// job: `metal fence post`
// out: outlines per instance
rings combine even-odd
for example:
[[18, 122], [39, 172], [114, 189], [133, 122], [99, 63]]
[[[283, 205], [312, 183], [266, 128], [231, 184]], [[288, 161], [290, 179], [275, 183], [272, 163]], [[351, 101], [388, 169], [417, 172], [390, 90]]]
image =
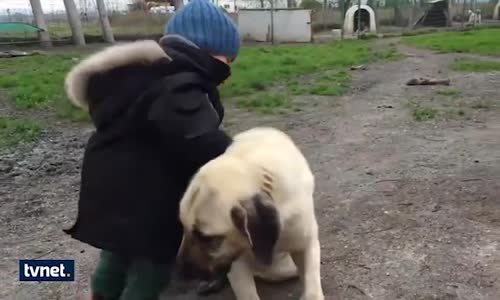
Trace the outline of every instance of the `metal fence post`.
[[358, 0], [358, 9], [357, 14], [358, 12], [357, 29], [357, 38], [360, 39], [361, 34], [361, 4], [361, 0]]
[[327, 28], [327, 23], [326, 18], [327, 10], [326, 12], [327, 6], [327, 0], [324, 0], [323, 3], [322, 19], [323, 25], [323, 30], [326, 30]]
[[463, 0], [462, 15], [462, 29], [466, 28], [465, 27], [465, 16], [466, 4], [466, 0]]

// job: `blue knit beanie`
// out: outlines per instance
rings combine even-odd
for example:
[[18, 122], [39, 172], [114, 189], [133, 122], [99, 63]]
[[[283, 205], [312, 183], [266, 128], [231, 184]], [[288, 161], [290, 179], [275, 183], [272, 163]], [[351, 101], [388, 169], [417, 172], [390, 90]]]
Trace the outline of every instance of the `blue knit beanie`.
[[167, 24], [165, 34], [177, 34], [186, 38], [196, 44], [198, 47], [207, 51], [214, 55], [220, 55], [235, 58], [238, 54], [240, 46], [240, 35], [237, 27], [230, 17], [219, 8], [208, 0], [191, 0], [184, 8], [177, 12], [173, 18]]

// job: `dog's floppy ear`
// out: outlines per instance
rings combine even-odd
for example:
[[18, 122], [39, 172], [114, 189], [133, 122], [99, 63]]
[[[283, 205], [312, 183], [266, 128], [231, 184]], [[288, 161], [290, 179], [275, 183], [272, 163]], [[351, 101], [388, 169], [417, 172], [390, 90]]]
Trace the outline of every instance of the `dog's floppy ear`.
[[243, 201], [241, 206], [235, 206], [231, 211], [232, 220], [235, 226], [246, 238], [251, 246], [256, 259], [261, 263], [268, 266], [272, 263], [274, 247], [279, 237], [281, 227], [280, 225], [279, 214], [270, 197], [264, 193], [258, 193], [250, 199]]

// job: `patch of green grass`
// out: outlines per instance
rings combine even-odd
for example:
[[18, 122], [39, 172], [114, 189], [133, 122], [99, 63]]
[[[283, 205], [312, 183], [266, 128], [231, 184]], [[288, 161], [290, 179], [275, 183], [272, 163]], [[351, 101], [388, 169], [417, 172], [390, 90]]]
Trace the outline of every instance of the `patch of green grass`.
[[461, 108], [450, 108], [446, 109], [442, 108], [436, 108], [428, 106], [422, 106], [424, 105], [410, 103], [411, 113], [414, 120], [419, 122], [423, 122], [433, 120], [439, 118], [437, 117], [444, 118], [449, 118], [451, 119], [464, 117], [466, 115], [466, 111]]
[[349, 88], [349, 83], [351, 79], [351, 75], [346, 71], [340, 71], [335, 74], [330, 75], [326, 75], [316, 80], [308, 89], [309, 93], [313, 95], [334, 96], [340, 96], [344, 94]]
[[436, 93], [440, 95], [452, 97], [457, 97], [462, 93], [458, 90], [452, 89], [445, 89], [443, 90], [438, 90]]
[[372, 53], [372, 58], [371, 56], [370, 62], [385, 61], [393, 61], [401, 59], [403, 56], [400, 52], [399, 53], [395, 47], [396, 46], [392, 46], [387, 48], [377, 50]]
[[41, 127], [36, 123], [32, 121], [28, 120], [15, 119], [13, 118], [0, 117], [0, 152], [8, 148], [13, 147], [20, 144], [25, 143], [36, 141], [40, 135], [42, 131]]
[[46, 56], [34, 56], [3, 60], [0, 69], [0, 88], [5, 89], [9, 97], [13, 102], [16, 108], [23, 110], [36, 109], [44, 109], [49, 108], [54, 109], [59, 116], [75, 120], [86, 120], [87, 117], [85, 113], [72, 107], [66, 97], [64, 90], [64, 79], [66, 74], [69, 70], [76, 62], [74, 58], [80, 57], [76, 55], [48, 55]]
[[246, 96], [241, 98], [237, 101], [237, 105], [240, 107], [255, 110], [258, 112], [268, 114], [280, 112], [282, 110], [290, 107], [289, 98], [285, 95], [281, 94], [267, 93], [259, 93], [252, 96]]
[[496, 55], [500, 54], [500, 29], [496, 28], [489, 29], [465, 31], [466, 32], [444, 32], [415, 36], [407, 36], [403, 37], [403, 42], [416, 47], [427, 48], [443, 53], [474, 53]]
[[222, 87], [222, 96], [229, 97], [249, 95], [262, 90], [274, 84], [278, 81], [286, 81], [304, 75], [331, 69], [346, 69], [353, 65], [368, 63], [376, 59], [385, 59], [396, 55], [395, 50], [372, 51], [367, 41], [343, 41], [338, 43], [315, 45], [285, 45], [258, 47], [244, 47], [232, 68], [232, 76]]
[[412, 112], [413, 119], [420, 122], [422, 121], [426, 121], [434, 119], [438, 114], [438, 110], [434, 108], [428, 107], [418, 106], [418, 105], [413, 107]]
[[[297, 80], [295, 79], [288, 81], [287, 86], [289, 93], [293, 95], [312, 95], [335, 96], [340, 96], [349, 90], [349, 84], [351, 80], [351, 73], [349, 72], [347, 67], [338, 67], [336, 71], [332, 74], [326, 74], [311, 81], [306, 79], [302, 84]], [[369, 62], [393, 60], [400, 58], [400, 53], [393, 47], [372, 51], [372, 56], [368, 60]]]
[[288, 90], [290, 94], [295, 95], [311, 95], [334, 96], [341, 96], [347, 91], [349, 87], [349, 83], [351, 79], [351, 74], [344, 70], [333, 73], [335, 74], [327, 74], [320, 77], [316, 78], [310, 82], [307, 82], [301, 85], [296, 80], [290, 81], [287, 85]]
[[500, 71], [500, 62], [491, 61], [473, 60], [465, 59], [463, 60], [459, 60], [454, 63], [451, 68], [455, 71], [466, 72], [485, 72]]
[[[278, 83], [283, 83], [303, 75], [329, 70], [346, 71], [350, 66], [369, 63], [375, 60], [394, 58], [398, 54], [394, 49], [372, 50], [368, 41], [343, 41], [331, 44], [313, 45], [287, 45], [256, 47], [244, 47], [232, 68], [232, 76], [221, 88], [221, 94], [225, 97], [236, 97], [251, 96], [259, 92], [266, 90]], [[88, 116], [85, 112], [73, 107], [67, 99], [64, 90], [64, 79], [68, 71], [81, 58], [81, 54], [70, 53], [62, 55], [33, 56], [4, 60], [0, 66], [0, 88], [6, 91], [9, 97], [18, 109], [24, 110], [37, 109], [49, 109], [55, 111], [57, 116], [76, 121], [89, 120]], [[322, 79], [310, 86], [304, 88], [297, 84], [291, 88], [291, 94], [302, 94], [306, 93], [322, 95], [339, 95], [346, 91], [350, 78], [348, 73], [337, 73], [338, 78], [334, 76]], [[263, 96], [264, 99], [259, 99], [260, 94], [242, 102], [245, 107], [256, 107], [260, 110], [268, 110], [272, 107], [282, 106], [287, 102], [272, 94]]]
[[296, 80], [292, 80], [287, 83], [287, 88], [289, 92], [293, 95], [302, 95], [306, 93], [306, 89], [302, 87], [302, 85]]

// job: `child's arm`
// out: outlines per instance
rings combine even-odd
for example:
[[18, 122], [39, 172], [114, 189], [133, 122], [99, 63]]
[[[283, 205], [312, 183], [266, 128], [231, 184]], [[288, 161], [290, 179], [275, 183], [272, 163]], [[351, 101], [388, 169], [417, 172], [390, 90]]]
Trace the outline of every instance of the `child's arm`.
[[164, 144], [175, 152], [183, 162], [183, 169], [194, 174], [204, 164], [222, 154], [231, 143], [231, 139], [224, 131], [219, 128], [220, 117], [208, 98], [206, 82], [194, 73], [181, 73], [170, 79], [166, 78], [163, 82], [159, 84], [152, 94], [155, 98], [149, 112], [148, 118], [161, 133], [164, 138]]

